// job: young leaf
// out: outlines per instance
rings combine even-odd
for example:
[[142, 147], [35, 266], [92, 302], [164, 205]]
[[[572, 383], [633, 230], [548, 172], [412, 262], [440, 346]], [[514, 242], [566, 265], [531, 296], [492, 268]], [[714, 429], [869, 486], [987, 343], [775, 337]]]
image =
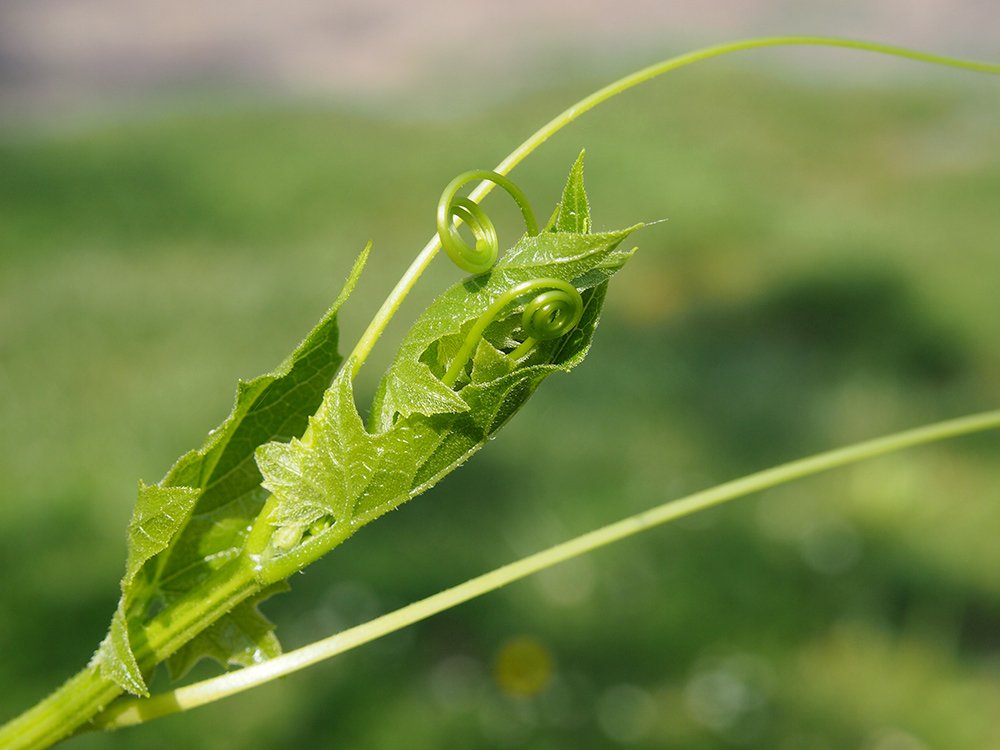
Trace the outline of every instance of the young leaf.
[[368, 433], [355, 406], [349, 368], [345, 368], [337, 377], [317, 414], [310, 422], [308, 437], [302, 440], [264, 445], [257, 451], [257, 462], [264, 479], [264, 486], [280, 499], [275, 518], [280, 526], [301, 529], [327, 516], [334, 523], [348, 523], [355, 519], [358, 501], [375, 497], [394, 497], [409, 490], [417, 467], [439, 438], [430, 430], [408, 425], [377, 434]]
[[[148, 692], [130, 643], [130, 631], [141, 626], [147, 617], [208, 578], [211, 573], [239, 555], [248, 529], [260, 510], [266, 496], [254, 459], [255, 448], [269, 440], [286, 439], [301, 434], [341, 363], [338, 347], [337, 313], [353, 289], [370, 250], [366, 247], [356, 262], [341, 293], [322, 320], [284, 363], [271, 373], [238, 385], [234, 408], [228, 418], [210, 434], [203, 446], [182, 456], [158, 485], [142, 485], [128, 535], [128, 562], [121, 586], [123, 592], [107, 637], [93, 658], [103, 674], [129, 692], [143, 696]], [[242, 603], [174, 655], [169, 664], [175, 676], [203, 656], [243, 665], [258, 662], [281, 651], [272, 626], [257, 610], [257, 604], [271, 592], [267, 591]]]
[[554, 226], [554, 231], [561, 232], [572, 232], [586, 234], [591, 232], [591, 221], [589, 203], [584, 187], [583, 170], [585, 151], [581, 151], [571, 170], [557, 213]]
[[165, 549], [188, 517], [198, 498], [198, 490], [185, 487], [150, 486], [140, 482], [138, 497], [128, 532], [129, 546], [125, 574], [121, 582], [122, 594], [107, 635], [95, 654], [94, 661], [105, 674], [130, 693], [146, 696], [148, 692], [142, 673], [129, 644], [127, 625], [127, 612], [133, 600], [133, 583], [145, 564]]
[[[583, 187], [581, 159], [577, 161], [567, 185], [553, 231], [523, 238], [491, 271], [454, 285], [427, 308], [408, 333], [378, 390], [368, 429], [356, 409], [347, 366], [337, 378], [302, 439], [262, 446], [256, 454], [264, 485], [278, 500], [272, 519], [277, 527], [269, 559], [274, 560], [301, 543], [320, 545], [325, 534], [339, 542], [365, 524], [429, 488], [479, 449], [524, 403], [542, 380], [555, 372], [568, 371], [585, 357], [597, 323], [608, 280], [634, 253], [618, 246], [636, 227], [597, 235], [575, 230], [589, 228], [589, 211]], [[518, 330], [522, 301], [517, 299], [487, 327], [471, 362], [471, 370], [450, 386], [442, 377], [475, 323], [497, 300], [522, 283], [541, 279], [566, 281], [581, 292], [583, 314], [573, 331], [558, 339], [537, 342], [527, 354], [515, 360], [510, 354], [527, 335]]]
[[247, 667], [281, 654], [281, 646], [274, 632], [274, 625], [259, 612], [258, 605], [276, 593], [287, 591], [290, 587], [284, 582], [270, 587], [242, 602], [185, 645], [170, 657], [167, 662], [168, 669], [173, 679], [182, 676], [201, 658], [211, 658], [221, 664], [234, 664]]
[[412, 414], [429, 415], [464, 411], [469, 407], [459, 393], [443, 383], [439, 375], [432, 372], [423, 355], [431, 346], [451, 336], [461, 335], [497, 298], [520, 283], [543, 278], [553, 278], [571, 283], [582, 291], [603, 284], [627, 259], [633, 251], [620, 249], [617, 245], [638, 226], [619, 231], [597, 234], [555, 233], [548, 232], [523, 238], [498, 263], [490, 272], [469, 279], [449, 289], [422, 314], [400, 347], [396, 360], [382, 381], [373, 408], [371, 425], [380, 430], [389, 429], [397, 415], [404, 418]]

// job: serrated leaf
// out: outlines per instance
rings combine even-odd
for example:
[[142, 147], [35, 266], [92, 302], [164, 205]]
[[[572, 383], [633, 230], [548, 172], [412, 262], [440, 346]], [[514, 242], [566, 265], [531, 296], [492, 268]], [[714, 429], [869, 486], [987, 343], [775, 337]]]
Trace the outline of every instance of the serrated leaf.
[[479, 343], [472, 361], [472, 371], [470, 375], [471, 383], [478, 384], [491, 381], [510, 373], [515, 369], [516, 365], [506, 354], [484, 337]]
[[333, 523], [349, 523], [355, 520], [359, 503], [368, 508], [410, 492], [417, 469], [432, 451], [439, 437], [426, 423], [402, 423], [383, 433], [371, 434], [366, 430], [355, 406], [350, 374], [345, 368], [338, 376], [328, 392], [320, 410], [311, 421], [307, 439], [265, 445], [258, 449], [257, 460], [265, 485], [280, 501], [274, 516], [280, 526], [302, 528], [326, 517]]
[[241, 666], [250, 666], [261, 663], [280, 654], [281, 646], [274, 632], [274, 625], [259, 612], [258, 606], [272, 595], [288, 590], [288, 585], [283, 583], [271, 587], [251, 598], [240, 603], [225, 617], [220, 619], [185, 645], [167, 660], [168, 671], [173, 679], [179, 679], [202, 658], [209, 657], [220, 663]]
[[619, 248], [619, 243], [639, 226], [619, 231], [595, 234], [559, 233], [548, 232], [522, 238], [489, 273], [474, 277], [449, 289], [422, 314], [401, 345], [396, 360], [383, 379], [373, 406], [373, 426], [379, 430], [387, 430], [398, 416], [404, 419], [412, 414], [428, 415], [463, 411], [468, 408], [461, 396], [441, 381], [440, 374], [433, 373], [422, 355], [435, 343], [460, 334], [498, 298], [519, 283], [542, 278], [554, 278], [571, 283], [581, 290], [589, 289], [605, 282], [630, 256], [632, 251]]
[[589, 202], [584, 187], [583, 170], [585, 151], [581, 151], [570, 172], [557, 213], [554, 225], [554, 230], [560, 232], [589, 233], [591, 229], [591, 223]]
[[[552, 230], [522, 240], [489, 272], [454, 285], [429, 306], [407, 334], [379, 387], [368, 428], [364, 426], [356, 408], [349, 375], [345, 371], [337, 378], [303, 439], [262, 446], [256, 454], [265, 485], [277, 497], [276, 525], [296, 532], [287, 536], [276, 530], [274, 538], [297, 539], [311, 525], [322, 535], [328, 529], [353, 531], [430, 487], [476, 452], [524, 403], [547, 376], [571, 369], [585, 357], [598, 321], [608, 280], [635, 251], [620, 249], [620, 243], [634, 228], [599, 234], [561, 230], [559, 226], [589, 227], [589, 211], [582, 183], [582, 156], [572, 171], [562, 200], [567, 212], [561, 225], [558, 216]], [[581, 293], [585, 311], [575, 329], [560, 339], [538, 342], [526, 358], [513, 362], [508, 354], [525, 336], [515, 337], [523, 301], [510, 305], [487, 330], [472, 359], [470, 373], [450, 387], [441, 378], [474, 322], [500, 297], [521, 282], [552, 277], [573, 284]]]
[[123, 598], [116, 609], [107, 634], [99, 646], [91, 661], [91, 665], [96, 665], [104, 677], [113, 681], [126, 691], [134, 695], [149, 697], [149, 692], [144, 676], [131, 648], [125, 614], [125, 604]]
[[171, 540], [186, 521], [199, 496], [199, 492], [193, 488], [150, 485], [140, 482], [137, 500], [128, 531], [128, 553], [125, 573], [121, 582], [122, 593], [107, 636], [98, 649], [93, 660], [105, 675], [133, 694], [148, 695], [143, 675], [128, 642], [127, 614], [133, 603], [135, 578], [147, 562], [167, 548]]
[[[300, 436], [343, 360], [337, 350], [338, 336], [337, 313], [353, 289], [369, 253], [366, 247], [356, 262], [338, 298], [319, 324], [275, 371], [247, 382], [240, 381], [232, 413], [206, 440], [202, 447], [183, 455], [156, 486], [142, 486], [128, 534], [128, 564], [122, 582], [122, 596], [107, 637], [94, 658], [104, 674], [129, 692], [143, 696], [147, 689], [130, 644], [130, 632], [141, 625], [153, 610], [172, 602], [240, 554], [248, 529], [266, 498], [253, 453], [262, 443]], [[260, 596], [237, 607], [194, 641], [174, 661], [173, 673], [205, 656], [236, 664], [281, 652], [271, 624], [256, 609]]]

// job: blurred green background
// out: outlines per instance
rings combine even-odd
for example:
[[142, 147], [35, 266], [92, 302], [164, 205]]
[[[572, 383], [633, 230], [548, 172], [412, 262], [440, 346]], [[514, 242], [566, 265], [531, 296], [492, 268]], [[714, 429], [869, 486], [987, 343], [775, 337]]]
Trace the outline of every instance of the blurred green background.
[[[996, 80], [926, 69], [902, 80], [790, 76], [741, 58], [684, 71], [618, 100], [560, 135], [514, 174], [546, 216], [576, 152], [586, 146], [588, 187], [597, 229], [668, 218], [634, 236], [641, 253], [615, 280], [591, 356], [572, 376], [551, 379], [495, 442], [431, 492], [369, 527], [293, 582], [293, 591], [264, 605], [287, 648], [296, 647], [606, 522], [741, 474], [810, 453], [1000, 404], [997, 280], [1000, 276], [1000, 99]], [[228, 412], [236, 379], [271, 369], [322, 314], [365, 241], [376, 242], [369, 269], [342, 317], [344, 349], [350, 346], [407, 262], [431, 234], [438, 191], [459, 170], [493, 165], [539, 124], [610, 77], [578, 69], [495, 102], [443, 114], [308, 101], [196, 103], [51, 127], [8, 123], [0, 138], [0, 470], [5, 498], [0, 504], [0, 714], [10, 718], [87, 662], [114, 609], [135, 482], [156, 480]], [[787, 487], [657, 530], [535, 577], [279, 683], [195, 712], [112, 735], [80, 737], [67, 748], [224, 748], [726, 748], [918, 750], [1000, 748], [1000, 438], [983, 436], [904, 453]], [[362, 408], [408, 319], [459, 273], [439, 259], [361, 375]], [[515, 210], [498, 195], [486, 201], [508, 239], [519, 232]]]

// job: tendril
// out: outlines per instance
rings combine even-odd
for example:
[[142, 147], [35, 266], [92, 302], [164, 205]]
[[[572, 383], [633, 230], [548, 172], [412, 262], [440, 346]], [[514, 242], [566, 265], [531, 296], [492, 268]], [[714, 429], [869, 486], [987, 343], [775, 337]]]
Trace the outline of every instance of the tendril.
[[543, 278], [520, 283], [497, 298], [481, 315], [470, 330], [452, 364], [441, 380], [449, 387], [453, 386], [473, 354], [486, 329], [508, 305], [524, 295], [543, 289], [549, 289], [534, 296], [526, 305], [522, 314], [521, 325], [527, 337], [507, 356], [516, 362], [526, 356], [539, 341], [552, 340], [567, 334], [576, 327], [582, 316], [584, 307], [582, 297], [576, 288], [564, 281], [553, 278]]
[[[455, 195], [461, 187], [474, 180], [484, 180], [492, 182], [505, 190], [519, 206], [529, 235], [537, 235], [539, 231], [535, 217], [526, 196], [516, 184], [504, 175], [488, 170], [473, 170], [458, 175], [446, 187], [438, 203], [437, 212], [437, 231], [443, 248], [455, 264], [461, 269], [470, 273], [482, 273], [489, 270], [495, 264], [499, 254], [499, 245], [495, 226], [483, 209], [469, 198]], [[464, 241], [454, 223], [455, 218], [465, 222], [475, 238], [475, 247], [471, 246]]]

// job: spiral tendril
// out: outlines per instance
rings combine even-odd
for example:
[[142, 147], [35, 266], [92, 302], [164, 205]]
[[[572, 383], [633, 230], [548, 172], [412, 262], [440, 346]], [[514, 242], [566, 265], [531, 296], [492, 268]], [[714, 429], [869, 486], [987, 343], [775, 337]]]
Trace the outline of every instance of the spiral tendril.
[[[437, 230], [443, 249], [457, 266], [466, 272], [478, 274], [489, 270], [496, 263], [499, 253], [499, 244], [496, 230], [492, 221], [478, 204], [466, 197], [455, 196], [461, 187], [474, 180], [486, 180], [494, 183], [505, 190], [519, 206], [529, 235], [537, 235], [539, 231], [536, 219], [525, 195], [515, 183], [505, 176], [491, 170], [475, 170], [461, 173], [449, 183], [442, 194], [437, 207]], [[475, 239], [475, 246], [470, 246], [459, 233], [454, 219], [462, 220], [469, 228]]]
[[509, 304], [529, 293], [542, 289], [549, 289], [534, 296], [526, 305], [522, 314], [521, 325], [527, 337], [507, 356], [515, 362], [527, 355], [538, 342], [558, 338], [568, 333], [576, 327], [582, 317], [584, 306], [582, 298], [578, 290], [567, 282], [553, 278], [543, 278], [520, 283], [501, 295], [482, 313], [468, 333], [458, 353], [442, 380], [449, 387], [453, 386], [469, 361], [486, 329]]

